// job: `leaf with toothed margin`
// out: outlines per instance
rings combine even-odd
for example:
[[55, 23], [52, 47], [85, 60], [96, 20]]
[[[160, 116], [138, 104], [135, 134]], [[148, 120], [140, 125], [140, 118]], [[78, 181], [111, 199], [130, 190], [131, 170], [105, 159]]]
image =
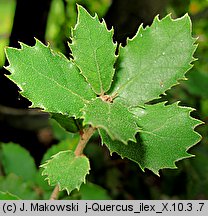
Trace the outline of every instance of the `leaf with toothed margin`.
[[95, 95], [75, 65], [62, 55], [54, 52], [47, 46], [43, 45], [40, 41], [36, 40], [35, 46], [31, 47], [21, 43], [21, 49], [9, 48], [6, 49], [6, 54], [10, 64], [7, 68], [11, 73], [8, 77], [20, 87], [22, 95], [33, 102], [32, 107], [39, 107], [44, 109], [45, 111], [55, 113], [62, 113], [71, 116], [80, 117], [80, 109], [84, 107], [84, 104], [88, 102], [91, 98], [95, 97]]
[[[178, 79], [185, 79], [184, 74], [192, 67], [191, 63], [194, 59], [193, 54], [196, 48], [195, 41], [191, 35], [191, 22], [188, 15], [174, 21], [169, 15], [160, 21], [157, 16], [151, 27], [140, 27], [136, 36], [128, 42], [127, 46], [121, 49], [116, 73], [114, 77], [115, 47], [112, 41], [112, 31], [108, 31], [104, 22], [100, 23], [97, 16], [91, 17], [82, 7], [78, 6], [78, 22], [72, 33], [72, 44], [70, 45], [74, 59], [72, 63], [63, 56], [56, 53], [37, 41], [35, 46], [31, 47], [21, 44], [22, 49], [7, 48], [7, 55], [10, 65], [7, 69], [11, 72], [10, 79], [17, 83], [21, 90], [23, 95], [33, 102], [33, 107], [40, 107], [51, 113], [61, 113], [64, 118], [59, 122], [66, 127], [65, 116], [83, 119], [84, 124], [91, 124], [99, 129], [103, 141], [111, 151], [115, 151], [123, 157], [127, 157], [140, 165], [142, 169], [148, 168], [158, 175], [159, 169], [166, 168], [175, 168], [176, 161], [190, 156], [186, 151], [199, 140], [199, 135], [195, 133], [193, 129], [200, 122], [190, 117], [189, 113], [192, 109], [180, 107], [176, 104], [167, 106], [163, 104], [145, 105], [145, 103], [157, 98], [174, 85], [178, 84]], [[65, 189], [69, 192], [75, 188], [79, 188], [89, 170], [88, 160], [84, 157], [75, 157], [72, 152], [61, 152], [55, 156], [42, 167], [46, 169], [42, 172], [48, 176], [49, 182], [53, 185], [58, 184], [61, 189]], [[135, 139], [135, 134], [139, 129], [140, 137], [136, 143], [130, 141]], [[79, 170], [79, 174], [75, 168], [74, 164]], [[76, 127], [71, 129], [76, 132]], [[117, 96], [112, 102], [113, 96]]]
[[184, 17], [173, 20], [169, 15], [161, 20], [157, 17], [154, 19], [153, 24], [149, 27], [144, 28], [140, 26], [139, 30], [134, 38], [129, 40], [126, 46], [121, 48], [119, 53], [118, 68], [113, 86], [110, 91], [114, 93], [117, 92], [118, 94], [117, 100], [121, 100], [129, 106], [135, 106], [142, 105], [147, 102], [157, 98], [167, 90], [178, 83], [178, 79], [185, 79], [184, 75], [192, 66], [190, 63], [194, 60], [193, 55], [196, 48], [194, 44], [196, 40], [191, 37], [191, 21], [187, 13]]
[[108, 30], [104, 21], [101, 24], [96, 14], [95, 17], [91, 17], [89, 13], [82, 7], [78, 5], [78, 18], [77, 23], [75, 27], [72, 31], [72, 44], [70, 44], [74, 61], [80, 69], [82, 74], [86, 77], [87, 82], [89, 83], [96, 94], [101, 95], [109, 90], [111, 85], [114, 74], [114, 69], [113, 67], [116, 59], [115, 55], [116, 45], [114, 44], [112, 39], [113, 35], [113, 30], [109, 31]]
[[116, 139], [119, 140], [125, 144], [130, 140], [135, 141], [135, 134], [137, 133], [138, 129], [136, 122], [136, 120], [133, 115], [129, 111], [129, 110], [120, 103], [116, 102], [112, 103], [106, 102], [102, 100], [99, 98], [97, 98], [85, 106], [83, 110], [84, 124], [90, 124], [95, 127], [105, 129], [112, 139]]
[[193, 118], [189, 115], [192, 109], [185, 107], [181, 107], [176, 103], [171, 105], [165, 106], [164, 103], [159, 103], [155, 105], [146, 105], [144, 109], [140, 108], [134, 109], [134, 112], [138, 119], [138, 125], [142, 128], [139, 133], [137, 139], [137, 143], [129, 142], [128, 145], [122, 145], [122, 143], [118, 141], [113, 141], [103, 129], [98, 130], [102, 139], [102, 143], [106, 145], [109, 149], [111, 153], [115, 152], [122, 156], [120, 157], [125, 157], [139, 164], [139, 165], [143, 171], [146, 168], [153, 171], [155, 174], [159, 175], [159, 170], [165, 168], [176, 168], [175, 162], [182, 159], [194, 156], [188, 153], [186, 151], [202, 139], [199, 134], [194, 131], [194, 128], [202, 122]]
[[88, 158], [84, 156], [75, 156], [74, 152], [69, 150], [70, 151], [62, 151], [55, 155], [43, 165], [40, 166], [44, 168], [42, 175], [47, 175], [46, 181], [47, 179], [49, 184], [49, 185], [53, 186], [57, 185], [59, 186], [59, 190], [66, 190], [69, 195], [71, 191], [75, 189], [79, 189], [82, 183], [85, 183], [85, 178], [88, 173], [89, 175], [90, 166]]

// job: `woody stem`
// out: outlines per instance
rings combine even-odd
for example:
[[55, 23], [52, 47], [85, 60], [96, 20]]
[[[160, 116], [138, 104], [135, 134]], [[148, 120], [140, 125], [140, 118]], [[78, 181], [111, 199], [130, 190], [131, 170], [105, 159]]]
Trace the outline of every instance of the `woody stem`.
[[[77, 157], [83, 154], [83, 151], [86, 145], [93, 134], [95, 131], [97, 129], [91, 126], [90, 126], [86, 129], [85, 129], [81, 132], [80, 133], [81, 137], [77, 146], [74, 152], [75, 156], [77, 156]], [[56, 200], [58, 198], [59, 192], [59, 187], [60, 186], [56, 185], [51, 195], [50, 200]]]

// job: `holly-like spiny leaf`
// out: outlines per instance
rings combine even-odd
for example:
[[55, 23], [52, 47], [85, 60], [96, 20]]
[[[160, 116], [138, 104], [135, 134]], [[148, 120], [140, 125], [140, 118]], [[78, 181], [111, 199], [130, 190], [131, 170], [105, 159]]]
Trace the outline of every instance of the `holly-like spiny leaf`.
[[8, 77], [17, 84], [21, 90], [21, 94], [33, 102], [32, 107], [39, 107], [48, 112], [57, 113], [61, 113], [76, 117], [80, 117], [80, 109], [83, 108], [85, 103], [92, 98], [96, 96], [95, 95], [83, 77], [75, 65], [62, 55], [54, 52], [48, 47], [42, 44], [40, 41], [36, 40], [36, 44], [33, 48], [21, 43], [21, 49], [9, 48], [6, 49], [6, 54], [10, 64], [7, 68], [12, 74]]
[[119, 57], [119, 67], [116, 73], [115, 81], [111, 90], [112, 94], [118, 93], [117, 100], [121, 100], [129, 106], [134, 106], [143, 105], [144, 103], [157, 98], [168, 89], [177, 84], [179, 79], [185, 79], [184, 75], [192, 66], [190, 63], [194, 60], [193, 55], [196, 48], [195, 41], [191, 35], [191, 21], [188, 15], [174, 20], [169, 15], [161, 20], [157, 17], [154, 19], [153, 24], [149, 27], [143, 28], [141, 25], [134, 39], [128, 40], [128, 44], [124, 47], [120, 48]]
[[[148, 114], [138, 119], [143, 147], [136, 149], [138, 143], [132, 143], [134, 156], [128, 150], [126, 146], [117, 141], [107, 140], [116, 151], [138, 162], [143, 169], [147, 167], [157, 174], [159, 169], [166, 167], [175, 167], [174, 162], [189, 155], [185, 151], [198, 140], [193, 129], [197, 121], [190, 118], [188, 109], [178, 108], [173, 109], [174, 105], [165, 107], [158, 105], [144, 106], [146, 102], [156, 98], [177, 83], [179, 79], [184, 79], [185, 72], [192, 67], [190, 63], [194, 60], [193, 53], [196, 48], [194, 44], [195, 40], [191, 36], [191, 25], [190, 18], [186, 15], [179, 19], [173, 20], [168, 16], [161, 20], [156, 18], [151, 27], [144, 28], [141, 26], [136, 36], [128, 42], [127, 46], [120, 49], [119, 66], [112, 87], [109, 94], [118, 94], [116, 99], [110, 103], [99, 99], [96, 94], [103, 96], [105, 92], [109, 90], [114, 73], [113, 66], [115, 59], [115, 46], [112, 41], [112, 32], [108, 31], [104, 24], [99, 23], [98, 17], [93, 18], [80, 6], [78, 10], [79, 16], [78, 23], [73, 32], [72, 45], [73, 63], [61, 56], [53, 52], [38, 41], [34, 47], [23, 45], [21, 50], [9, 48], [6, 53], [10, 63], [8, 69], [12, 72], [11, 79], [15, 81], [23, 91], [23, 95], [32, 100], [34, 106], [42, 107], [48, 112], [64, 114], [78, 118], [84, 117], [85, 124], [91, 124], [96, 127], [105, 129], [110, 136], [126, 143], [133, 138], [136, 130], [132, 114], [128, 111], [129, 107], [145, 106], [145, 110], [136, 110], [139, 115], [144, 112]], [[172, 134], [171, 130], [177, 134], [177, 139], [170, 138]], [[58, 155], [47, 164], [53, 164]], [[51, 171], [52, 181], [55, 185], [58, 179], [54, 180]], [[134, 158], [136, 151], [141, 158]], [[160, 148], [161, 152], [156, 156], [154, 155]], [[121, 104], [121, 102], [127, 105], [128, 109]], [[101, 135], [103, 139], [109, 135]], [[114, 143], [121, 144], [121, 148]], [[145, 154], [141, 151], [145, 147]], [[119, 127], [120, 131], [113, 127]], [[184, 132], [180, 135], [180, 129]], [[173, 150], [174, 155], [169, 154]], [[181, 116], [183, 121], [179, 121]], [[182, 135], [186, 133], [186, 138]], [[171, 143], [167, 146], [170, 139]], [[166, 125], [160, 128], [162, 124]], [[163, 139], [162, 132], [165, 138]]]
[[92, 87], [95, 93], [99, 95], [102, 95], [109, 90], [111, 85], [114, 73], [115, 54], [116, 46], [113, 42], [112, 38], [113, 36], [113, 31], [108, 31], [105, 22], [100, 23], [100, 22], [96, 14], [95, 17], [91, 17], [89, 13], [82, 7], [78, 5], [78, 18], [77, 23], [75, 27], [72, 31], [72, 44], [70, 44], [74, 61], [80, 69], [82, 74], [86, 77], [87, 81]]
[[107, 134], [104, 130], [100, 129], [99, 131], [102, 138], [102, 143], [106, 144], [109, 149], [111, 153], [114, 152], [118, 153], [122, 157], [126, 157], [139, 164], [139, 165], [143, 171], [146, 168], [153, 171], [156, 174], [158, 174], [160, 169], [167, 168], [176, 168], [175, 162], [184, 158], [187, 158], [193, 156], [186, 151], [200, 140], [200, 136], [193, 130], [197, 125], [201, 124], [201, 121], [191, 118], [189, 115], [192, 109], [185, 107], [181, 107], [176, 104], [166, 106], [162, 103], [154, 105], [146, 105], [145, 109], [141, 108], [137, 108], [134, 112], [138, 118], [138, 123], [141, 128], [137, 143], [129, 142], [128, 145], [123, 145], [118, 141], [113, 141]]

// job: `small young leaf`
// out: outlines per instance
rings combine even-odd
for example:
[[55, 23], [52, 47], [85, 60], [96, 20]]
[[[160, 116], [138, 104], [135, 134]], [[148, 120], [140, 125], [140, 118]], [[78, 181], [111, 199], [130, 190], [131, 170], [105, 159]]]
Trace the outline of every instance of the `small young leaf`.
[[2, 145], [2, 163], [4, 170], [4, 171], [7, 175], [10, 173], [14, 173], [17, 175], [22, 177], [22, 179], [27, 180], [33, 181], [35, 176], [37, 172], [36, 167], [34, 160], [27, 150], [20, 146], [16, 144], [11, 143], [7, 143]]
[[62, 151], [57, 154], [53, 156], [51, 160], [48, 161], [40, 167], [44, 168], [42, 175], [47, 175], [47, 178], [49, 185], [54, 186], [58, 184], [60, 190], [66, 190], [69, 195], [71, 191], [75, 189], [79, 189], [82, 183], [85, 182], [85, 178], [88, 173], [89, 173], [90, 167], [89, 161], [87, 157], [83, 156], [75, 156], [74, 152], [70, 151]]
[[54, 155], [60, 152], [60, 151], [64, 151], [69, 150], [74, 151], [77, 146], [78, 143], [80, 138], [78, 138], [80, 137], [76, 135], [73, 137], [70, 138], [72, 139], [63, 140], [58, 143], [59, 144], [53, 145], [46, 151], [46, 152], [43, 156], [42, 161], [41, 159], [41, 163], [45, 163], [48, 160]]
[[143, 109], [137, 110], [137, 114], [141, 113], [138, 117], [138, 124], [142, 129], [140, 132], [140, 137], [137, 143], [129, 142], [128, 145], [123, 145], [118, 141], [112, 141], [105, 131], [100, 129], [100, 134], [102, 138], [102, 143], [106, 144], [109, 149], [111, 153], [114, 152], [118, 153], [122, 157], [126, 157], [139, 164], [143, 171], [146, 167], [151, 170], [156, 174], [158, 174], [159, 170], [163, 168], [176, 168], [175, 162], [182, 159], [187, 158], [193, 156], [186, 151], [200, 140], [200, 136], [193, 130], [197, 125], [201, 124], [201, 121], [194, 119], [189, 116], [191, 109], [185, 107], [181, 107], [176, 104], [166, 106], [162, 103], [154, 105], [148, 105]]
[[48, 112], [68, 114], [69, 116], [80, 117], [80, 110], [86, 102], [95, 96], [93, 92], [78, 70], [77, 67], [63, 56], [54, 52], [48, 47], [37, 40], [34, 47], [30, 47], [21, 43], [21, 49], [9, 48], [6, 49], [6, 54], [10, 64], [7, 68], [12, 74], [8, 77], [20, 87], [22, 95], [24, 96], [33, 102], [32, 107], [39, 107]]
[[135, 135], [138, 130], [136, 123], [136, 120], [133, 115], [129, 112], [127, 108], [122, 105], [122, 104], [115, 101], [115, 102], [111, 103], [103, 101], [99, 98], [98, 98], [85, 105], [87, 106], [83, 109], [84, 117], [84, 124], [90, 124], [96, 127], [105, 129], [111, 137], [112, 139], [116, 139], [121, 141], [126, 144], [128, 140], [136, 141], [135, 139]]
[[114, 73], [114, 69], [113, 66], [115, 62], [115, 55], [116, 45], [114, 44], [112, 39], [113, 35], [113, 31], [108, 31], [105, 22], [100, 23], [96, 14], [94, 18], [82, 7], [78, 5], [78, 20], [76, 25], [72, 33], [72, 43], [70, 46], [74, 59], [74, 61], [80, 69], [82, 74], [86, 77], [87, 82], [89, 83], [96, 94], [101, 95], [109, 90], [111, 85]]
[[[47, 150], [43, 157], [41, 161], [41, 164], [45, 163], [48, 160], [54, 155], [60, 152], [61, 151], [71, 150], [74, 151], [77, 145], [79, 140], [79, 136], [76, 134], [72, 134], [68, 133], [68, 135], [71, 135], [71, 137], [67, 136], [69, 137], [65, 140], [62, 140], [62, 141], [55, 145], [54, 145]], [[51, 188], [45, 180], [44, 182], [45, 177], [41, 175], [44, 168], [40, 167], [40, 168], [36, 177], [36, 182], [39, 186], [45, 190], [51, 190]]]
[[194, 60], [193, 55], [196, 48], [195, 41], [191, 35], [191, 21], [188, 15], [185, 15], [184, 17], [174, 20], [169, 16], [167, 16], [160, 21], [157, 16], [151, 26], [144, 29], [141, 25], [136, 35], [133, 39], [129, 40], [127, 46], [120, 49], [119, 59], [120, 65], [117, 72], [113, 88], [110, 92], [117, 92], [118, 94], [117, 100], [123, 100], [123, 102], [130, 106], [134, 106], [143, 105], [144, 103], [157, 98], [168, 89], [177, 84], [179, 79], [185, 79], [184, 75], [192, 66], [190, 63]]

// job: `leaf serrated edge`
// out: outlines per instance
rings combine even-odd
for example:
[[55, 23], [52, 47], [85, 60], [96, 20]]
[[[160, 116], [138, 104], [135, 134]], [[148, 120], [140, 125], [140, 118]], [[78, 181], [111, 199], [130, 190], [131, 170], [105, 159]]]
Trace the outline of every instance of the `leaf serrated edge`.
[[[121, 44], [118, 45], [118, 51], [125, 49], [129, 42], [131, 42], [140, 34], [141, 28], [144, 32], [145, 31], [151, 27], [156, 21], [159, 23], [168, 18], [173, 22], [177, 22], [184, 19], [184, 18], [188, 18], [189, 25], [190, 39], [192, 39], [192, 43], [193, 49], [191, 56], [192, 54], [192, 59], [187, 66], [187, 68], [184, 72], [183, 77], [180, 78], [176, 80], [176, 82], [169, 87], [170, 88], [165, 89], [163, 93], [161, 93], [161, 95], [166, 95], [166, 92], [171, 89], [171, 88], [180, 84], [180, 81], [187, 80], [188, 80], [186, 76], [187, 72], [191, 70], [192, 69], [194, 65], [192, 64], [193, 62], [198, 60], [198, 58], [196, 58], [193, 56], [198, 46], [198, 44], [196, 44], [196, 40], [197, 41], [199, 37], [194, 38], [191, 34], [192, 30], [192, 23], [190, 17], [187, 12], [184, 16], [175, 19], [171, 18], [171, 13], [161, 19], [159, 19], [159, 14], [155, 16], [155, 17], [152, 24], [149, 26], [147, 25], [144, 29], [143, 27], [143, 23], [140, 25], [135, 35], [131, 38], [127, 37], [126, 41], [126, 45], [124, 46]], [[161, 97], [160, 95], [158, 96], [153, 98], [145, 102], [146, 103], [147, 103], [155, 99], [160, 99]], [[117, 92], [113, 92], [111, 94], [113, 95]], [[119, 95], [118, 96], [119, 98]]]
[[[116, 151], [112, 151], [104, 142], [103, 138], [102, 138], [100, 130], [98, 129], [99, 134], [101, 138], [101, 143], [102, 147], [104, 144], [108, 149], [110, 153], [111, 157], [113, 153], [115, 153], [119, 155], [122, 159], [127, 158], [127, 159], [132, 161], [139, 165], [140, 169], [144, 172], [145, 172], [145, 169], [151, 170], [151, 171], [159, 177], [160, 177], [159, 171], [163, 169], [177, 169], [176, 162], [180, 161], [181, 160], [191, 158], [196, 156], [187, 152], [187, 151], [194, 146], [200, 142], [202, 138], [201, 134], [195, 131], [195, 128], [200, 125], [205, 124], [204, 122], [198, 119], [193, 118], [190, 114], [191, 112], [197, 110], [195, 109], [190, 107], [182, 106], [179, 105], [180, 101], [178, 101], [171, 105], [175, 105], [178, 108], [184, 109], [184, 111], [188, 111], [189, 117], [189, 119], [196, 122], [197, 123], [190, 128], [192, 128], [192, 132], [198, 136], [198, 140], [196, 140], [193, 144], [186, 148], [185, 152], [186, 156], [176, 159], [178, 160], [173, 161], [172, 167], [167, 167], [165, 166], [160, 168], [159, 170], [155, 169], [151, 169], [144, 167], [142, 167], [140, 163], [139, 163], [133, 159], [131, 159], [127, 157], [117, 153]], [[166, 105], [167, 101], [163, 102], [160, 103], [163, 104], [164, 108]], [[141, 132], [140, 130], [139, 132]]]
[[[73, 151], [69, 150], [64, 150], [66, 151], [61, 151], [56, 154], [53, 155], [41, 165], [39, 167], [44, 169], [41, 174], [42, 176], [48, 176], [43, 179], [45, 180], [43, 181], [47, 181], [50, 186], [53, 186], [58, 185], [59, 191], [61, 191], [66, 190], [68, 195], [70, 195], [71, 192], [75, 189], [79, 190], [81, 186], [84, 182], [85, 185], [86, 181], [86, 177], [90, 172], [91, 168], [90, 167], [89, 160], [86, 156], [80, 155], [82, 156], [76, 156]], [[60, 184], [60, 182], [54, 183], [56, 184], [51, 184], [50, 177], [49, 179], [48, 174], [46, 171], [47, 166], [50, 161], [54, 158], [58, 156], [60, 154], [64, 152], [72, 152], [74, 154], [75, 158], [77, 157], [84, 158], [84, 157], [88, 159], [87, 162], [88, 160], [88, 168], [89, 168], [87, 173], [83, 176], [83, 179], [80, 179], [80, 183], [77, 184], [79, 185], [75, 188], [70, 190], [66, 187], [62, 187]]]
[[[36, 103], [36, 105], [34, 105], [33, 101], [29, 96], [25, 96], [24, 91], [25, 93], [24, 89], [21, 84], [16, 82], [13, 80], [11, 75], [13, 75], [15, 74], [15, 70], [12, 70], [10, 60], [7, 53], [7, 49], [14, 50], [20, 52], [24, 51], [26, 49], [38, 49], [36, 48], [41, 46], [40, 45], [48, 51], [55, 57], [57, 56], [68, 63], [73, 64], [77, 69], [77, 73], [81, 74], [78, 72], [80, 71], [76, 64], [72, 61], [68, 59], [65, 55], [59, 52], [53, 52], [55, 51], [51, 49], [49, 41], [46, 45], [36, 38], [34, 36], [35, 41], [35, 45], [34, 46], [30, 46], [22, 42], [17, 42], [20, 44], [20, 48], [8, 47], [7, 47], [3, 50], [5, 50], [6, 57], [9, 63], [9, 65], [8, 66], [4, 66], [4, 68], [10, 72], [12, 74], [6, 75], [5, 75], [7, 78], [17, 85], [20, 90], [20, 94], [24, 97], [25, 97], [32, 103], [30, 107], [31, 108], [39, 108], [43, 111], [44, 111], [48, 112], [47, 108], [41, 103]], [[69, 115], [68, 113], [65, 113], [59, 110], [58, 110], [55, 112], [64, 115], [66, 115], [70, 117], [74, 117], [76, 119], [80, 117], [74, 114]], [[89, 103], [89, 101], [85, 99], [84, 98], [85, 103]], [[85, 78], [83, 75], [81, 76], [84, 78]]]
[[[75, 31], [80, 22], [80, 12], [79, 14], [80, 9], [82, 10], [92, 18], [92, 19], [97, 21], [100, 25], [104, 26], [105, 30], [109, 33], [110, 33], [112, 38], [112, 42], [116, 53], [116, 51], [118, 44], [117, 42], [114, 43], [113, 39], [114, 29], [112, 25], [112, 28], [109, 30], [107, 27], [107, 25], [104, 19], [102, 17], [102, 21], [100, 22], [99, 18], [96, 12], [94, 16], [89, 15], [91, 14], [82, 6], [76, 3], [78, 12], [77, 21], [74, 27], [71, 27], [71, 35], [70, 40], [71, 38], [71, 43], [68, 42], [68, 45], [71, 50], [71, 45], [72, 47], [74, 42], [73, 33], [74, 35], [73, 31]], [[85, 79], [87, 83], [89, 83], [89, 84], [91, 88], [96, 94], [100, 95], [104, 95], [104, 93], [109, 91], [112, 85], [114, 76], [115, 76], [115, 70], [116, 70], [114, 66], [113, 65], [112, 71], [113, 69], [113, 73], [112, 77], [111, 82], [108, 87], [107, 90], [104, 91], [102, 87], [102, 83], [100, 83], [101, 87], [100, 92], [102, 93], [98, 94], [91, 85], [88, 81], [87, 77], [83, 74], [83, 72], [79, 66], [75, 61], [75, 57], [73, 55], [73, 51], [72, 54], [72, 60], [73, 62], [77, 67], [82, 75]], [[118, 57], [118, 54], [117, 56], [115, 52], [114, 55], [114, 65]]]
[[[41, 44], [43, 47], [48, 49], [53, 56], [55, 56], [55, 55], [54, 51], [50, 48], [50, 45], [48, 41], [47, 45], [43, 44], [41, 41], [34, 37], [35, 41], [35, 45], [34, 46], [30, 46], [22, 42], [18, 41], [19, 45], [20, 43], [20, 48], [8, 47], [5, 48], [5, 52], [7, 60], [8, 60], [9, 64], [10, 65], [6, 66], [3, 67], [11, 73], [10, 75], [5, 75], [7, 78], [17, 85], [20, 90], [20, 94], [24, 97], [24, 89], [21, 84], [14, 81], [11, 76], [15, 74], [15, 71], [11, 69], [11, 65], [10, 58], [9, 58], [7, 53], [7, 49], [14, 50], [19, 52], [23, 52], [24, 50], [29, 48], [30, 49], [37, 49], [37, 45], [38, 46]], [[34, 104], [30, 98], [30, 97], [27, 96], [26, 98], [30, 101], [31, 101], [32, 105], [31, 104], [30, 108], [38, 107], [37, 106], [41, 109], [46, 111], [47, 110], [45, 106], [42, 105], [44, 104], [38, 103], [35, 107]], [[66, 60], [67, 62], [71, 62], [66, 58], [67, 57], [63, 58], [64, 55], [59, 55], [61, 54], [57, 52], [57, 55], [62, 58]]]
[[[191, 155], [188, 157], [195, 157], [195, 155], [193, 155], [187, 152], [187, 151], [198, 143], [202, 140], [202, 135], [198, 133], [195, 129], [197, 127], [203, 124], [204, 124], [206, 123], [202, 121], [191, 116], [191, 112], [196, 111], [196, 109], [194, 108], [183, 106], [181, 106], [179, 105], [180, 101], [178, 101], [175, 103], [177, 106], [177, 107], [185, 110], [186, 109], [189, 115], [189, 120], [192, 120], [194, 124], [195, 121], [195, 124], [190, 128], [192, 128], [192, 132], [198, 136], [198, 140], [187, 148], [186, 150], [187, 154]], [[180, 160], [185, 159], [183, 158], [179, 159], [174, 162], [176, 162]], [[185, 158], [187, 158], [186, 156]]]
[[[195, 128], [200, 125], [205, 124], [204, 122], [198, 119], [194, 118], [190, 115], [192, 111], [194, 111], [197, 109], [193, 108], [184, 106], [180, 106], [179, 103], [182, 101], [178, 101], [170, 105], [175, 105], [175, 107], [179, 108], [180, 109], [185, 109], [182, 111], [186, 111], [186, 114], [188, 111], [189, 117], [188, 115], [189, 120], [195, 121], [196, 123], [191, 127], [192, 129], [192, 133], [193, 133], [198, 136], [198, 140], [197, 140], [191, 145], [188, 146], [190, 147], [187, 147], [184, 153], [186, 156], [179, 158], [174, 161], [173, 162], [172, 167], [167, 167], [165, 166], [160, 168], [159, 170], [155, 169], [156, 170], [152, 169], [150, 170], [155, 174], [160, 177], [159, 171], [163, 169], [177, 169], [176, 163], [184, 159], [186, 159], [190, 158], [195, 157], [195, 155], [188, 153], [189, 148], [190, 149], [201, 141], [202, 137], [199, 133], [195, 131]], [[145, 168], [141, 167], [139, 163], [133, 160], [131, 160], [137, 163], [139, 165], [143, 172], [145, 172], [145, 169], [149, 169], [150, 168]], [[169, 101], [166, 101], [161, 103], [164, 107], [169, 105], [164, 105]]]
[[[188, 13], [185, 14], [181, 17], [177, 18], [173, 18], [171, 17], [171, 13], [168, 14], [164, 17], [160, 19], [159, 16], [159, 14], [155, 16], [151, 25], [147, 25], [146, 27], [143, 27], [143, 23], [140, 25], [135, 35], [131, 38], [127, 37], [127, 41], [126, 41], [128, 45], [128, 41], [132, 41], [137, 37], [138, 37], [139, 34], [141, 29], [145, 31], [146, 30], [150, 28], [152, 28], [150, 27], [156, 23], [154, 22], [156, 22], [160, 23], [169, 18], [172, 22], [177, 22], [184, 19], [184, 18], [188, 18], [189, 24], [190, 29], [189, 27], [190, 34], [192, 31], [192, 23], [189, 15], [188, 14]], [[194, 44], [197, 40], [197, 38], [195, 38], [191, 37], [193, 41]]]

